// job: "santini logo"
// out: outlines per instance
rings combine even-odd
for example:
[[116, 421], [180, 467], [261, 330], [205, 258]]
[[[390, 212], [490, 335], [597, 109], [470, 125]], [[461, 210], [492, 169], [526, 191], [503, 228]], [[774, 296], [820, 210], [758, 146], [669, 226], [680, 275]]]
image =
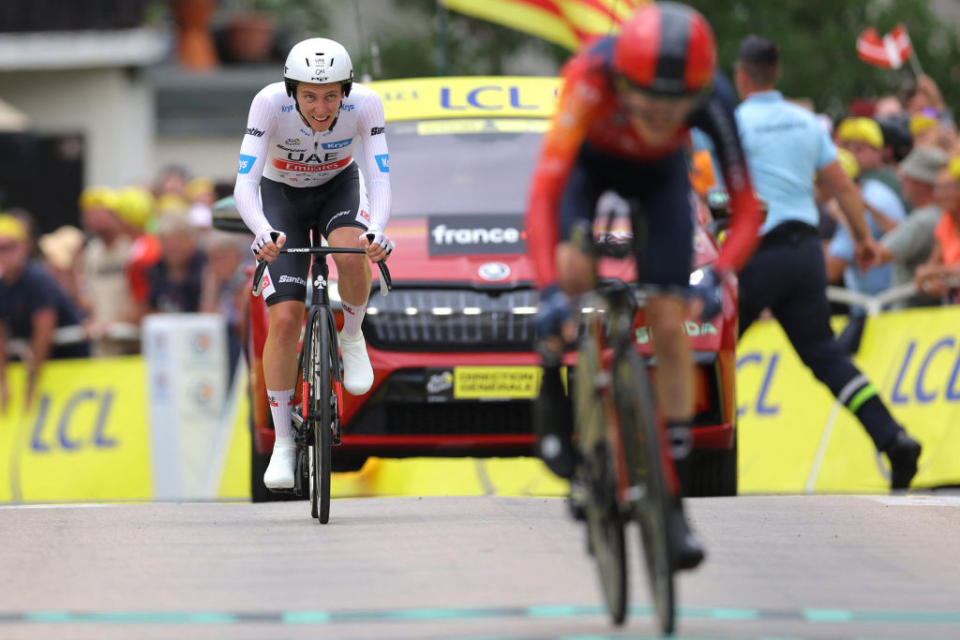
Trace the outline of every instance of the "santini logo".
[[472, 228], [455, 228], [440, 224], [432, 230], [434, 242], [438, 245], [461, 245], [484, 244], [514, 244], [520, 241], [521, 235], [520, 230], [514, 227]]

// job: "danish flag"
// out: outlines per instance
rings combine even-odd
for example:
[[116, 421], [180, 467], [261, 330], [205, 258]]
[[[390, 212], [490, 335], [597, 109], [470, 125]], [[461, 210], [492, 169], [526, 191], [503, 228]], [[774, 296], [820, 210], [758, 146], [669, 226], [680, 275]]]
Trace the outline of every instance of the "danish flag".
[[861, 33], [857, 40], [856, 47], [859, 58], [869, 64], [889, 69], [899, 69], [912, 54], [912, 46], [906, 29], [902, 24], [898, 24], [892, 31], [881, 38], [873, 27], [869, 27]]

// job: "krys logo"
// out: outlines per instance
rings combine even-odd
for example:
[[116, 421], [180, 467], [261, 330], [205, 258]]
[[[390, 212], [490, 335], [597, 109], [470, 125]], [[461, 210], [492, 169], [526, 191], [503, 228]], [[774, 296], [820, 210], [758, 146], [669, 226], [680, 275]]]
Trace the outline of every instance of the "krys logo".
[[253, 167], [257, 159], [255, 156], [241, 154], [239, 158], [239, 162], [238, 171], [239, 174], [248, 174]]
[[497, 254], [515, 254], [524, 253], [525, 249], [522, 215], [505, 214], [494, 214], [478, 215], [454, 215], [430, 216], [428, 220], [428, 247], [430, 255]]
[[352, 137], [347, 139], [333, 142], [326, 142], [321, 145], [323, 149], [331, 150], [334, 149], [340, 149], [346, 147], [353, 141]]

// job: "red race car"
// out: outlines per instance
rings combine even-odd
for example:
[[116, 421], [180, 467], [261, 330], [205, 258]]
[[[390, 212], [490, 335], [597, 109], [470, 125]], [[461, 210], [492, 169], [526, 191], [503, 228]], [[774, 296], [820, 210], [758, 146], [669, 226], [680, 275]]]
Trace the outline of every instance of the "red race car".
[[[375, 281], [363, 327], [376, 380], [369, 392], [358, 398], [344, 393], [342, 408], [342, 445], [333, 449], [333, 470], [355, 470], [370, 456], [532, 456], [531, 406], [540, 382], [539, 356], [532, 350], [538, 295], [533, 286], [533, 265], [525, 253], [523, 211], [531, 172], [553, 109], [560, 80], [553, 78], [486, 77], [482, 78], [433, 78], [369, 83], [385, 99], [393, 202], [388, 234], [398, 245], [389, 260], [394, 290], [383, 298]], [[734, 495], [737, 487], [736, 411], [734, 397], [736, 326], [736, 286], [730, 283], [722, 315], [710, 322], [689, 321], [685, 324], [697, 362], [696, 407], [692, 467], [687, 495]], [[261, 483], [273, 444], [273, 432], [260, 365], [268, 318], [262, 298], [251, 298], [247, 352], [251, 375], [252, 493], [254, 500], [274, 498]], [[711, 214], [702, 204], [695, 241], [697, 268], [717, 259], [717, 243], [707, 227]], [[633, 271], [630, 261], [602, 261], [601, 276], [631, 279]], [[651, 337], [640, 312], [635, 323], [638, 350], [650, 356]], [[331, 301], [337, 303], [336, 274], [331, 264]], [[228, 228], [227, 213], [219, 211], [217, 225]]]

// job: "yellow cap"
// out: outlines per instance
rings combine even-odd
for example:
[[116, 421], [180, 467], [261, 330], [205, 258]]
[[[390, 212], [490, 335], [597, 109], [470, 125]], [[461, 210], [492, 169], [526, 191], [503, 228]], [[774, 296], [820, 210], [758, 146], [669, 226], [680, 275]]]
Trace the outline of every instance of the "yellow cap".
[[117, 211], [117, 194], [112, 190], [103, 186], [92, 186], [83, 190], [80, 196], [79, 203], [82, 210], [102, 207], [113, 211]]
[[134, 228], [140, 230], [144, 229], [153, 214], [154, 204], [153, 195], [147, 190], [139, 187], [129, 186], [117, 191], [117, 211], [125, 223]]
[[159, 214], [164, 215], [171, 213], [184, 213], [188, 210], [190, 205], [182, 197], [172, 194], [164, 194], [159, 197], [156, 202], [156, 209]]
[[956, 180], [960, 180], [960, 156], [956, 156], [951, 158], [948, 164], [948, 169], [951, 179]]
[[213, 181], [207, 178], [200, 177], [189, 181], [184, 187], [183, 194], [186, 199], [191, 202], [195, 200], [201, 193], [211, 193], [215, 191], [215, 186]]
[[879, 126], [874, 120], [864, 117], [857, 117], [853, 118], [845, 118], [839, 125], [837, 131], [837, 136], [840, 141], [853, 141], [862, 142], [879, 149], [883, 149], [883, 135]]
[[909, 122], [909, 128], [911, 133], [915, 136], [919, 135], [938, 125], [937, 120], [928, 116], [921, 114], [912, 116]]
[[859, 174], [859, 165], [853, 154], [849, 151], [842, 148], [838, 148], [837, 153], [837, 159], [841, 167], [850, 178], [855, 180]]
[[24, 242], [27, 238], [27, 232], [25, 227], [21, 221], [12, 215], [6, 214], [0, 214], [0, 238], [5, 239], [12, 239], [18, 242]]

